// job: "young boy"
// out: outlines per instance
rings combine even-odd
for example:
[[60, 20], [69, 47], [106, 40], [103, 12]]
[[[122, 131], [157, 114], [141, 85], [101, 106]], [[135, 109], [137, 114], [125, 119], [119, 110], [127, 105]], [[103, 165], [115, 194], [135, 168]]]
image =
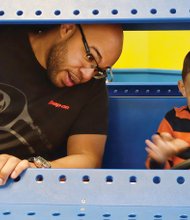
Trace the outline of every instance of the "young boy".
[[174, 166], [190, 158], [190, 53], [189, 51], [184, 60], [182, 72], [182, 80], [178, 80], [178, 87], [183, 96], [187, 98], [187, 105], [179, 108], [174, 108], [167, 113], [164, 118], [161, 122], [158, 129], [158, 134], [153, 135], [151, 140], [145, 140], [146, 145], [147, 145], [146, 149], [148, 156], [146, 162], [146, 167], [150, 169], [169, 169]]

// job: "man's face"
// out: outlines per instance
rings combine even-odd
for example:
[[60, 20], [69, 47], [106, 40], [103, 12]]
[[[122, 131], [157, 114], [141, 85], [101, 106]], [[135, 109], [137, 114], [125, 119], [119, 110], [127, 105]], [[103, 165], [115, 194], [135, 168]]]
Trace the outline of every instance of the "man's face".
[[[81, 33], [77, 29], [76, 33], [66, 40], [60, 42], [53, 46], [48, 54], [47, 65], [48, 74], [51, 81], [58, 87], [71, 87], [78, 84], [87, 82], [94, 77], [98, 73], [95, 69], [96, 63], [92, 61], [87, 58], [85, 48], [82, 40]], [[118, 58], [121, 52], [121, 48], [119, 47], [117, 41], [113, 45], [113, 39], [115, 39], [117, 35], [113, 35], [113, 37], [109, 37], [106, 40], [105, 37], [106, 31], [98, 30], [93, 32], [92, 30], [85, 30], [86, 37], [89, 45], [90, 51], [99, 66], [103, 69], [109, 66], [113, 65]], [[109, 28], [106, 32], [109, 33]]]
[[[73, 49], [69, 47], [69, 40], [65, 41], [67, 42], [61, 42], [56, 45], [54, 45], [49, 53], [47, 63], [47, 67], [48, 75], [50, 79], [53, 83], [55, 85], [58, 87], [66, 87], [64, 86], [70, 87], [75, 85], [81, 83], [81, 76], [80, 76], [78, 67], [80, 66], [80, 54], [78, 54], [78, 50], [74, 53]], [[73, 54], [73, 60], [69, 57], [72, 57], [72, 52]]]

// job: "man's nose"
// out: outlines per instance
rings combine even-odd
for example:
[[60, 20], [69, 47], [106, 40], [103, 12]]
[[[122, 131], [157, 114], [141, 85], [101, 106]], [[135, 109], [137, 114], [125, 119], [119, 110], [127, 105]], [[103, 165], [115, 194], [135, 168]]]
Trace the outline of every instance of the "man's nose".
[[80, 73], [81, 71], [83, 81], [87, 81], [91, 79], [92, 79], [92, 78], [94, 75], [94, 68], [80, 68]]

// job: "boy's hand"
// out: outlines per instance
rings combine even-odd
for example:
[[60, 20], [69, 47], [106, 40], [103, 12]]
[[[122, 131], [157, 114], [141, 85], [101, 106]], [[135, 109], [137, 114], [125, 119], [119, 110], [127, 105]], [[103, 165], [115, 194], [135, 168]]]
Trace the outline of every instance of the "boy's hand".
[[186, 142], [180, 139], [172, 137], [169, 133], [164, 132], [159, 135], [156, 135], [158, 134], [152, 136], [152, 141], [149, 140], [145, 140], [146, 146], [147, 144], [146, 150], [150, 157], [156, 161], [160, 163], [164, 163], [169, 158], [185, 150], [189, 147], [189, 144]]

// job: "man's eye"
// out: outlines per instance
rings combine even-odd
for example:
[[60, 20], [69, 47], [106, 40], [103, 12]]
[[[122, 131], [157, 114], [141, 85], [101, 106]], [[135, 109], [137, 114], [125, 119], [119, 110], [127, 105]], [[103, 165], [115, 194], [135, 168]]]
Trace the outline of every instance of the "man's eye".
[[89, 62], [95, 61], [94, 60], [94, 58], [92, 54], [87, 54], [86, 57]]

